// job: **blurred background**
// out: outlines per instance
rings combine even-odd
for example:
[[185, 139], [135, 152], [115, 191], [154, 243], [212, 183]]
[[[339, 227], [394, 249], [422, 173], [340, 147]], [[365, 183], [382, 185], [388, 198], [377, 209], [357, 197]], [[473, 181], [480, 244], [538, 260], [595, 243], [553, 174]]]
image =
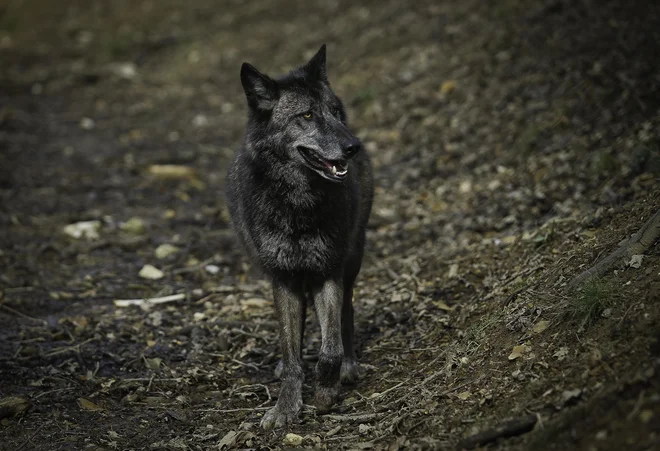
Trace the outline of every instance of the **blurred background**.
[[[256, 429], [260, 414], [275, 400], [278, 384], [270, 384], [278, 350], [269, 287], [249, 266], [230, 229], [224, 199], [225, 166], [242, 141], [247, 111], [238, 71], [245, 60], [274, 77], [302, 64], [326, 43], [330, 83], [347, 106], [350, 123], [373, 159], [377, 186], [366, 257], [355, 300], [364, 380], [343, 392], [346, 398], [333, 417], [317, 416], [307, 407], [302, 425], [293, 430], [306, 446], [385, 449], [452, 448], [461, 438], [499, 424], [503, 418], [538, 412], [550, 415], [548, 428], [497, 444], [503, 449], [654, 449], [660, 442], [660, 395], [654, 373], [658, 370], [659, 254], [654, 247], [641, 259], [572, 297], [561, 292], [565, 283], [633, 233], [660, 207], [660, 7], [655, 2], [611, 0], [397, 1], [324, 1], [0, 0], [0, 425], [0, 449], [202, 449], [281, 446], [284, 432], [265, 435]], [[313, 325], [305, 353], [312, 363], [319, 341]], [[144, 302], [144, 298], [168, 299], [155, 306]]]

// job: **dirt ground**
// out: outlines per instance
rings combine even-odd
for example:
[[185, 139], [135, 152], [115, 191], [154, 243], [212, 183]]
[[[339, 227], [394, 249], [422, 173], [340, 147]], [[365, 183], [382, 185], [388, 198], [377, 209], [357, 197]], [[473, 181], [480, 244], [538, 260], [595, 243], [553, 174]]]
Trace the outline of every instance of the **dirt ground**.
[[[0, 2], [0, 450], [172, 450], [316, 448], [327, 449], [456, 449], [464, 438], [513, 420], [524, 425], [514, 437], [497, 439], [489, 449], [660, 450], [660, 250], [656, 244], [640, 260], [626, 263], [570, 295], [565, 284], [640, 228], [660, 206], [660, 7], [655, 2], [614, 0], [394, 1], [350, 2], [115, 0], [4, 0]], [[279, 358], [272, 298], [268, 284], [249, 266], [229, 226], [222, 190], [226, 164], [242, 139], [246, 108], [238, 74], [243, 60], [275, 75], [302, 63], [327, 42], [330, 81], [347, 106], [352, 124], [374, 160], [377, 189], [366, 254], [354, 301], [362, 379], [342, 390], [342, 400], [330, 414], [319, 415], [306, 404], [299, 423], [288, 430], [261, 431], [259, 418], [277, 399], [279, 385], [272, 373]], [[306, 372], [305, 401], [310, 402], [320, 333], [312, 316], [305, 348]], [[167, 303], [120, 306], [114, 301], [173, 296]]]

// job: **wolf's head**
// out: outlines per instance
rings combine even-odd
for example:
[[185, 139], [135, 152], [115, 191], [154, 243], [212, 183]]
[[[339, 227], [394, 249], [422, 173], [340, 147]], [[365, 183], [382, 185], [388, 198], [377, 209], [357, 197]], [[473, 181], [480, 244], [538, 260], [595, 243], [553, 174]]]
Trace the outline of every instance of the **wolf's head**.
[[248, 101], [249, 113], [248, 127], [252, 146], [255, 152], [274, 152], [276, 158], [290, 162], [313, 171], [326, 179], [339, 182], [347, 177], [350, 159], [361, 150], [361, 142], [348, 130], [346, 114], [340, 99], [334, 94], [327, 79], [326, 64], [326, 48], [324, 44], [313, 58], [305, 65], [280, 78], [274, 79], [260, 72], [250, 64], [244, 62], [241, 69], [241, 81]]

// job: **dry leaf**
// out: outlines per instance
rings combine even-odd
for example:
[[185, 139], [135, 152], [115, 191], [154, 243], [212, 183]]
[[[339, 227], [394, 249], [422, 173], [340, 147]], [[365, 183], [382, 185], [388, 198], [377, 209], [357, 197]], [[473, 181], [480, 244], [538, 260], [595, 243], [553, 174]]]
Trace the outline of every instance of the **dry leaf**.
[[218, 444], [218, 448], [219, 450], [228, 449], [232, 447], [236, 442], [237, 436], [238, 435], [236, 431], [231, 430], [222, 438]]
[[152, 370], [157, 370], [159, 369], [162, 362], [162, 359], [158, 357], [153, 357], [155, 358], [145, 358], [145, 362], [148, 368]]
[[576, 399], [580, 397], [582, 393], [582, 389], [577, 388], [579, 389], [567, 390], [563, 391], [562, 394], [562, 403], [565, 404]]
[[96, 411], [104, 410], [103, 407], [102, 407], [95, 403], [87, 399], [83, 398], [78, 398], [78, 402], [81, 408], [85, 410]]
[[532, 330], [535, 334], [539, 334], [546, 330], [549, 324], [549, 321], [543, 320], [542, 320], [533, 326]]
[[564, 360], [569, 353], [569, 351], [568, 347], [562, 347], [556, 351], [553, 355], [555, 357], [560, 361]]
[[17, 416], [23, 414], [27, 410], [30, 405], [30, 400], [25, 396], [20, 395], [18, 396], [10, 396], [0, 399], [0, 419], [7, 417], [13, 416]]
[[441, 85], [440, 90], [440, 94], [445, 95], [455, 90], [456, 86], [456, 81], [454, 80], [445, 80]]
[[641, 421], [645, 424], [646, 424], [653, 418], [654, 414], [655, 413], [651, 410], [649, 409], [645, 409], [640, 412], [639, 417]]
[[442, 310], [451, 312], [451, 311], [455, 310], [456, 306], [450, 306], [445, 303], [441, 301], [433, 301], [432, 304], [438, 308]]
[[508, 357], [509, 360], [514, 360], [520, 357], [526, 352], [527, 348], [527, 346], [523, 344], [524, 345], [514, 346], [511, 353]]
[[637, 255], [632, 255], [632, 256], [628, 264], [631, 267], [636, 269], [641, 267], [643, 258], [643, 255], [639, 254], [635, 254]]
[[467, 391], [465, 391], [458, 394], [457, 397], [462, 400], [467, 400], [471, 395], [471, 393]]

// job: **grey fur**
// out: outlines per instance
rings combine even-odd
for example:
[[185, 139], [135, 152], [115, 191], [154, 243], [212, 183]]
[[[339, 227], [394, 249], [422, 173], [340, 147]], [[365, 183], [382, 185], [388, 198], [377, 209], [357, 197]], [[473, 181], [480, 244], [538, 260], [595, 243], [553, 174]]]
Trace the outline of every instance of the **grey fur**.
[[324, 45], [307, 64], [277, 79], [272, 79], [245, 62], [241, 68], [241, 79], [248, 103], [248, 123], [243, 147], [235, 155], [227, 174], [227, 200], [234, 229], [251, 257], [272, 280], [274, 298], [280, 326], [282, 361], [277, 369], [283, 383], [277, 403], [262, 419], [263, 428], [280, 427], [296, 421], [302, 402], [303, 373], [301, 351], [307, 299], [313, 300], [321, 326], [322, 343], [316, 368], [317, 380], [315, 403], [319, 411], [328, 411], [338, 397], [340, 380], [354, 382], [359, 376], [353, 340], [353, 285], [360, 270], [365, 240], [365, 232], [373, 197], [371, 163], [359, 141], [348, 128], [346, 114], [341, 102], [331, 89], [327, 77]]

